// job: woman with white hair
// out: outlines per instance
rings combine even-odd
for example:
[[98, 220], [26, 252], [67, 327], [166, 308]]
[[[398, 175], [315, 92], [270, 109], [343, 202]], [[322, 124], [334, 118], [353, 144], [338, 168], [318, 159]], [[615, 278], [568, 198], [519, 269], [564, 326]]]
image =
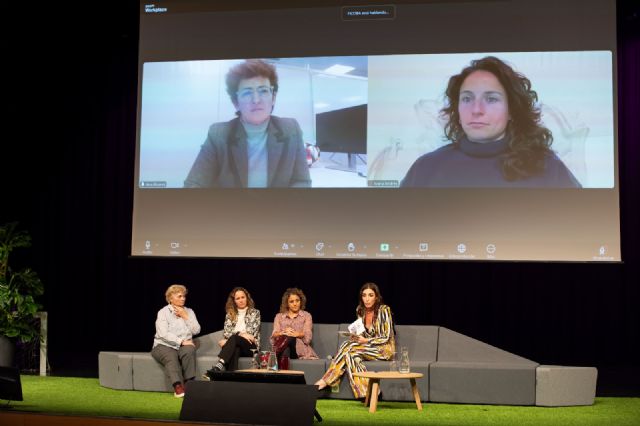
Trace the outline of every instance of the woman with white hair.
[[192, 309], [185, 307], [187, 289], [184, 285], [175, 284], [166, 289], [165, 296], [168, 305], [159, 310], [156, 321], [156, 332], [151, 356], [162, 365], [174, 388], [174, 396], [183, 398], [185, 390], [184, 384], [188, 381], [194, 379], [196, 374], [195, 363], [196, 348], [192, 338], [199, 333], [201, 328]]

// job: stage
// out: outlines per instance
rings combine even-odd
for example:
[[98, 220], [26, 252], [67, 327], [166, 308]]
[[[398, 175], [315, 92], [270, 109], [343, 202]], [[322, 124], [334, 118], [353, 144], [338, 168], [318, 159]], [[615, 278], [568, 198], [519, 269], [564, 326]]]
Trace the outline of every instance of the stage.
[[[197, 424], [178, 421], [182, 402], [169, 393], [112, 390], [100, 386], [95, 378], [21, 376], [24, 401], [7, 403], [3, 400], [0, 412], [0, 425], [9, 426], [71, 425], [130, 426], [178, 425]], [[557, 408], [429, 403], [425, 403], [423, 411], [416, 410], [415, 403], [379, 401], [377, 413], [372, 413], [360, 402], [352, 400], [318, 400], [317, 408], [324, 419], [322, 423], [313, 422], [322, 426], [383, 424], [406, 425], [514, 425], [595, 425], [609, 423], [617, 426], [636, 425], [640, 414], [640, 398], [597, 398], [594, 406]]]

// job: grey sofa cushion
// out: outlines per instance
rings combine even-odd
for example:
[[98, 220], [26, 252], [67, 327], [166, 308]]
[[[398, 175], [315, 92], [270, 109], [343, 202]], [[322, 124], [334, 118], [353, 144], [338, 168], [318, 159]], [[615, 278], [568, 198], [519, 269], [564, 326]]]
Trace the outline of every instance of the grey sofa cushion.
[[489, 362], [450, 362], [438, 361], [430, 365], [429, 397], [431, 401], [442, 402], [491, 404], [510, 405], [535, 405], [536, 370], [537, 364], [530, 365]]
[[399, 360], [401, 347], [407, 347], [409, 351], [409, 356], [410, 360], [428, 361], [436, 361], [438, 350], [439, 326], [400, 325], [395, 325], [396, 335], [396, 344], [397, 356]]
[[213, 333], [206, 334], [198, 337], [194, 339], [197, 349], [197, 356], [213, 356], [217, 357], [221, 349], [218, 343], [223, 337], [223, 332], [224, 331], [220, 330]]
[[161, 364], [151, 357], [151, 353], [135, 353], [132, 358], [133, 374], [133, 387], [135, 390], [150, 391], [173, 391], [172, 385]]
[[133, 390], [133, 371], [132, 362], [133, 352], [110, 352], [106, 351], [99, 353], [99, 379], [100, 385], [106, 387], [114, 389], [129, 390]]
[[540, 365], [536, 370], [536, 405], [541, 406], [564, 406], [593, 405], [596, 391], [597, 373], [597, 369], [593, 367], [575, 367], [544, 365]]
[[538, 364], [527, 359], [495, 347], [483, 342], [453, 331], [444, 327], [440, 327], [438, 340], [437, 361], [458, 362], [475, 362], [498, 363], [519, 364], [533, 366], [537, 366]]
[[535, 369], [539, 365], [535, 362], [440, 326], [438, 344], [437, 362], [430, 365], [430, 400], [440, 402], [478, 403], [514, 405], [535, 405]]
[[213, 356], [207, 355], [197, 355], [196, 360], [196, 380], [202, 380], [206, 372], [213, 367], [218, 360], [218, 355]]
[[261, 340], [260, 346], [260, 350], [271, 350], [271, 344], [270, 339], [273, 329], [273, 322], [261, 322], [260, 332]]
[[313, 335], [312, 346], [320, 359], [327, 359], [327, 357], [335, 355], [338, 347], [338, 331], [339, 329], [338, 324], [327, 324], [313, 323]]

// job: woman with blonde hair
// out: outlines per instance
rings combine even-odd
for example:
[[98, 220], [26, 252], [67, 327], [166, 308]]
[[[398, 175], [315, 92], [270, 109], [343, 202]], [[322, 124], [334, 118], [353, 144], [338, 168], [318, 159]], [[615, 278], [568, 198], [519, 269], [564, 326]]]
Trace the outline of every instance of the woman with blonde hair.
[[244, 287], [235, 287], [229, 294], [226, 304], [226, 313], [224, 325], [223, 338], [218, 342], [222, 349], [219, 354], [219, 361], [214, 365], [213, 369], [218, 371], [233, 370], [237, 369], [238, 358], [241, 356], [251, 356], [251, 349], [259, 349], [260, 345], [260, 328], [261, 322], [260, 311], [255, 308], [255, 304], [249, 292]]
[[312, 329], [313, 323], [311, 314], [305, 310], [307, 301], [303, 291], [297, 288], [288, 288], [284, 293], [281, 300], [280, 313], [275, 315], [273, 331], [271, 337], [271, 342], [273, 346], [282, 347], [286, 346], [289, 350], [289, 357], [292, 359], [319, 359], [311, 345], [313, 334]]
[[196, 373], [195, 366], [195, 360], [196, 348], [192, 338], [200, 332], [200, 326], [193, 310], [185, 306], [187, 290], [185, 286], [173, 283], [165, 292], [165, 297], [168, 304], [158, 312], [156, 322], [156, 332], [151, 353], [152, 357], [161, 364], [169, 377], [174, 389], [174, 397], [184, 397], [184, 382], [194, 379]]

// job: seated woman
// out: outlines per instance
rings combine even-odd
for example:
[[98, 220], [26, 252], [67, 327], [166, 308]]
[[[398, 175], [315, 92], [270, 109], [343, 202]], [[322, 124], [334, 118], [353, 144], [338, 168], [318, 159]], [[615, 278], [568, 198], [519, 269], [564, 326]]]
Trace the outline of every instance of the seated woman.
[[277, 339], [286, 338], [286, 344], [289, 349], [289, 357], [292, 359], [318, 359], [318, 357], [313, 349], [310, 345], [313, 335], [312, 330], [313, 323], [311, 314], [305, 311], [306, 303], [306, 297], [300, 288], [288, 288], [283, 295], [280, 308], [280, 313], [275, 316], [273, 331], [271, 337], [271, 342], [275, 347]]
[[321, 390], [336, 383], [346, 371], [352, 391], [357, 399], [365, 398], [369, 379], [354, 377], [353, 373], [367, 371], [362, 361], [371, 360], [389, 360], [395, 351], [395, 339], [391, 308], [383, 303], [382, 296], [377, 285], [373, 283], [365, 283], [360, 290], [360, 301], [356, 311], [357, 317], [362, 320], [366, 330], [360, 335], [355, 336], [342, 343], [324, 376], [314, 384]]
[[451, 77], [445, 93], [446, 105], [441, 111], [442, 118], [446, 120], [445, 136], [451, 143], [422, 156], [415, 161], [401, 182], [400, 187], [528, 187], [581, 188], [580, 184], [573, 174], [550, 148], [553, 141], [552, 132], [542, 125], [540, 109], [536, 106], [537, 94], [531, 87], [531, 81], [496, 57], [489, 56], [472, 62], [458, 74]]
[[259, 349], [260, 343], [260, 328], [261, 322], [260, 311], [255, 308], [255, 304], [247, 290], [241, 287], [236, 287], [230, 292], [226, 305], [226, 313], [223, 334], [224, 338], [218, 342], [222, 349], [219, 354], [219, 361], [214, 365], [213, 369], [218, 371], [233, 370], [237, 369], [238, 358], [241, 356], [252, 356], [251, 349]]
[[196, 348], [192, 337], [200, 332], [200, 326], [193, 311], [185, 306], [187, 290], [183, 285], [173, 284], [166, 290], [165, 295], [168, 305], [158, 311], [156, 322], [156, 331], [151, 356], [163, 366], [174, 388], [174, 397], [184, 397], [184, 382], [194, 379], [196, 373], [195, 366], [195, 358]]

